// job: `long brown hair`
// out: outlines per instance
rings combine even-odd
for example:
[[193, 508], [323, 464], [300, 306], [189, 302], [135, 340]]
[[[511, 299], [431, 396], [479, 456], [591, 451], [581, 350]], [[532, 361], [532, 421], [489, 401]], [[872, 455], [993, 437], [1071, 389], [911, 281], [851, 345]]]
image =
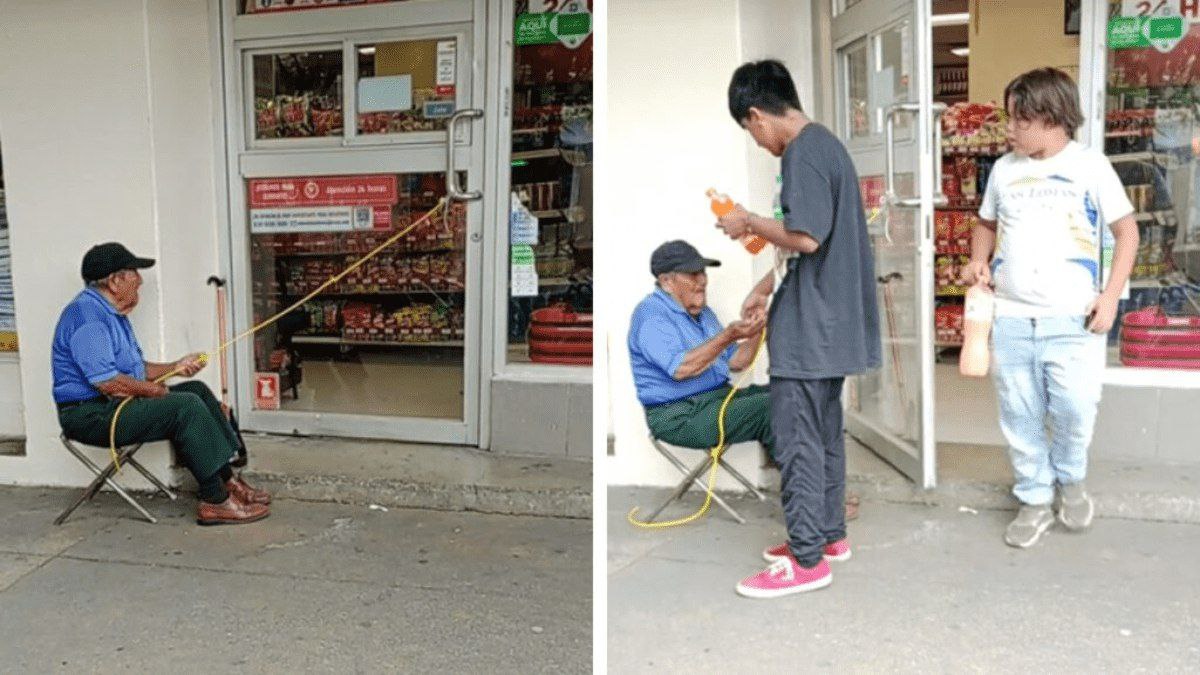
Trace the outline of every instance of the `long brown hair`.
[[1047, 67], [1033, 70], [1020, 75], [1008, 84], [1003, 95], [1006, 109], [1010, 106], [1017, 119], [1028, 120], [1039, 120], [1048, 125], [1063, 127], [1069, 137], [1073, 137], [1083, 122], [1077, 87], [1074, 81], [1063, 71]]

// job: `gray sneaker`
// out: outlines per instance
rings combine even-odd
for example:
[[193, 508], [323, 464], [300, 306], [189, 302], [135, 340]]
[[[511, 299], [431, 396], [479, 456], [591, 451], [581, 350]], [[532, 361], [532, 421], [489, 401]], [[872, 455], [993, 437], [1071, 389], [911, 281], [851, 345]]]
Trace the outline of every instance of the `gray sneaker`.
[[1084, 482], [1059, 486], [1059, 509], [1058, 516], [1060, 521], [1069, 529], [1075, 531], [1085, 530], [1091, 525], [1094, 514], [1094, 502], [1085, 489]]
[[1040, 537], [1054, 522], [1054, 514], [1049, 505], [1033, 505], [1023, 504], [1018, 512], [1016, 517], [1007, 527], [1004, 539], [1008, 545], [1020, 548], [1026, 548], [1036, 543]]

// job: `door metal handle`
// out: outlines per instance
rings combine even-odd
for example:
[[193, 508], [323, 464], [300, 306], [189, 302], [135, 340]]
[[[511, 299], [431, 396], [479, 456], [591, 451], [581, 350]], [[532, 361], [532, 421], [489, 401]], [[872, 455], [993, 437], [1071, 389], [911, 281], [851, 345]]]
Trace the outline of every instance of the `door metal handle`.
[[475, 119], [482, 117], [485, 113], [480, 109], [464, 109], [455, 112], [449, 119], [446, 126], [447, 136], [447, 143], [446, 196], [448, 201], [474, 201], [482, 199], [482, 191], [464, 191], [458, 183], [457, 170], [455, 166], [455, 145], [454, 141], [456, 128], [459, 121], [466, 118]]
[[918, 113], [921, 106], [917, 103], [898, 103], [889, 106], [886, 110], [885, 121], [885, 194], [889, 204], [902, 207], [919, 207], [920, 203], [919, 197], [897, 197], [895, 190], [895, 174], [894, 121], [897, 113]]
[[935, 102], [932, 106], [932, 123], [934, 130], [933, 150], [934, 164], [934, 179], [933, 202], [935, 207], [946, 206], [949, 202], [948, 198], [943, 191], [942, 134], [941, 118], [947, 107], [945, 103]]

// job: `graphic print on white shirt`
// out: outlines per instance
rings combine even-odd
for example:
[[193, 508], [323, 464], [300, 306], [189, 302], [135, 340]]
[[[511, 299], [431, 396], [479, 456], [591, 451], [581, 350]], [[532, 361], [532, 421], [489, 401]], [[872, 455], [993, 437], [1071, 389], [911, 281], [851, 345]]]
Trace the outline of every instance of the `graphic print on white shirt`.
[[1025, 317], [1082, 316], [1105, 282], [1102, 270], [1102, 252], [1111, 240], [1110, 224], [1134, 211], [1122, 186], [1107, 158], [1072, 141], [1053, 157], [1037, 160], [1011, 153], [999, 159], [993, 168], [979, 213], [981, 219], [997, 221], [997, 243], [992, 265], [997, 315]]

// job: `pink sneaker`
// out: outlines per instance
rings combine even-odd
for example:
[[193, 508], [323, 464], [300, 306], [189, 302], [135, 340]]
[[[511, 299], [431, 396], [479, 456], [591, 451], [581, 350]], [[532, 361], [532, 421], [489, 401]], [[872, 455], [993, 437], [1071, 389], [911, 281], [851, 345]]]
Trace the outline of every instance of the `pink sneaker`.
[[819, 589], [828, 586], [832, 580], [832, 573], [827, 561], [822, 559], [816, 567], [809, 569], [803, 568], [789, 555], [772, 563], [764, 570], [741, 581], [736, 587], [737, 593], [745, 597], [756, 598], [772, 598]]
[[[851, 559], [851, 550], [847, 537], [843, 539], [824, 546], [823, 556], [825, 560], [841, 562]], [[791, 555], [788, 543], [785, 542], [764, 550], [762, 556], [768, 562], [773, 562]]]

